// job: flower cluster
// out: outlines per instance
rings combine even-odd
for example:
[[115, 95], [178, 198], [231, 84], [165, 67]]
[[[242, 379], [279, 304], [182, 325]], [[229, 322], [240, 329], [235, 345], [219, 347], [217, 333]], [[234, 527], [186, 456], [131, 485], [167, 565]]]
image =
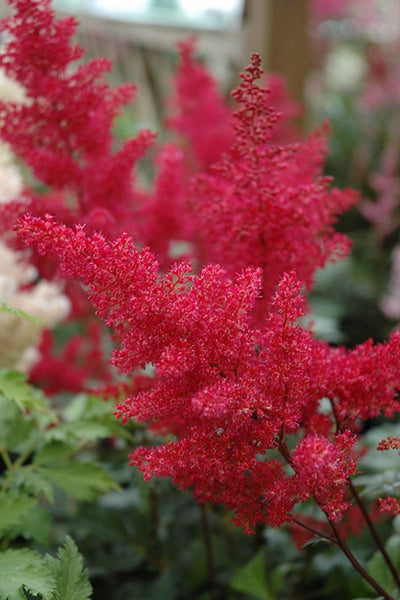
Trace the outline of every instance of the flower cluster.
[[[88, 287], [91, 300], [98, 314], [118, 332], [122, 344], [114, 351], [114, 364], [127, 374], [150, 363], [155, 367], [156, 378], [153, 386], [126, 399], [117, 405], [117, 414], [125, 420], [131, 419], [152, 424], [175, 434], [175, 439], [160, 446], [140, 448], [131, 456], [131, 462], [141, 468], [145, 476], [169, 476], [182, 488], [192, 488], [199, 499], [223, 503], [236, 512], [236, 522], [250, 529], [260, 522], [276, 525], [289, 520], [295, 504], [314, 497], [332, 521], [339, 519], [348, 506], [345, 483], [357, 468], [352, 452], [355, 438], [346, 425], [360, 409], [356, 398], [364, 398], [367, 390], [374, 401], [361, 415], [365, 418], [384, 409], [389, 412], [395, 411], [393, 386], [400, 376], [400, 344], [398, 334], [388, 344], [373, 347], [368, 343], [349, 353], [329, 349], [296, 323], [305, 310], [300, 285], [295, 273], [284, 275], [274, 298], [271, 311], [261, 330], [251, 324], [252, 307], [260, 291], [260, 269], [247, 269], [232, 282], [219, 266], [207, 266], [196, 276], [190, 273], [190, 266], [185, 263], [175, 264], [165, 276], [160, 275], [157, 262], [148, 249], [138, 250], [128, 236], [122, 236], [111, 243], [99, 234], [87, 236], [81, 227], [73, 230], [52, 220], [27, 216], [19, 223], [19, 232], [26, 242], [37, 245], [40, 252], [56, 256], [64, 273], [71, 277], [79, 276]], [[333, 421], [319, 413], [320, 398], [329, 393], [333, 403], [340, 433], [332, 434]], [[293, 453], [286, 448], [285, 437], [293, 433], [302, 435]], [[349, 384], [343, 375], [334, 388], [332, 382], [345, 367]], [[269, 456], [277, 448], [283, 460]], [[286, 474], [285, 462], [293, 469], [293, 475]], [[380, 379], [375, 385], [377, 369]], [[387, 366], [389, 355], [393, 362]]]
[[219, 262], [231, 274], [248, 266], [257, 266], [263, 269], [263, 311], [283, 273], [295, 269], [302, 281], [310, 288], [315, 269], [324, 265], [326, 261], [342, 257], [348, 252], [349, 244], [345, 237], [334, 232], [332, 227], [338, 215], [354, 203], [357, 197], [353, 190], [330, 190], [330, 179], [322, 175], [323, 158], [326, 153], [326, 130], [319, 130], [302, 143], [280, 146], [270, 145], [271, 134], [279, 116], [269, 103], [269, 92], [255, 83], [262, 75], [259, 56], [253, 55], [251, 64], [241, 76], [242, 82], [232, 94], [240, 107], [234, 114], [235, 144], [209, 172], [198, 175], [191, 184], [191, 205], [193, 221], [197, 226], [203, 261]]
[[56, 21], [49, 0], [34, 2], [30, 0], [8, 0], [14, 10], [13, 15], [1, 23], [1, 30], [7, 34], [8, 42], [0, 56], [0, 65], [7, 76], [22, 86], [27, 102], [21, 104], [0, 101], [0, 135], [31, 168], [38, 179], [54, 190], [48, 198], [31, 198], [31, 209], [40, 215], [46, 206], [51, 206], [52, 212], [64, 220], [69, 216], [70, 222], [76, 218], [94, 228], [101, 227], [106, 234], [112, 235], [124, 228], [131, 219], [133, 193], [131, 175], [133, 166], [152, 142], [154, 136], [145, 130], [134, 139], [126, 141], [117, 151], [113, 148], [112, 125], [114, 118], [122, 106], [133, 99], [134, 86], [128, 85], [112, 90], [105, 81], [105, 74], [111, 69], [108, 59], [97, 59], [73, 69], [71, 64], [82, 56], [83, 51], [78, 45], [72, 45], [70, 39], [78, 25], [72, 17]]

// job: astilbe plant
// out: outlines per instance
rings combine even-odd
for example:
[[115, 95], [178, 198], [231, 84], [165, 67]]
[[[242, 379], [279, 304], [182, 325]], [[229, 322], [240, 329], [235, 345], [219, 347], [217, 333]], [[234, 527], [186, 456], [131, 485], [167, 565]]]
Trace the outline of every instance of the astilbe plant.
[[[365, 571], [348, 546], [338, 525], [357, 504], [399, 588], [400, 580], [351, 478], [357, 473], [359, 422], [383, 414], [391, 418], [400, 408], [395, 394], [400, 378], [400, 334], [395, 332], [387, 343], [374, 345], [370, 341], [351, 350], [336, 348], [317, 340], [298, 321], [306, 312], [305, 290], [310, 288], [315, 269], [347, 253], [350, 242], [332, 229], [337, 216], [355, 201], [355, 192], [333, 190], [321, 171], [326, 150], [325, 131], [318, 131], [303, 143], [279, 146], [271, 145], [271, 133], [279, 116], [268, 104], [268, 92], [255, 83], [262, 73], [258, 55], [254, 55], [234, 96], [240, 107], [233, 117], [233, 145], [203, 174], [196, 175], [185, 189], [182, 173], [184, 158], [175, 147], [164, 152], [155, 196], [140, 198], [138, 215], [144, 215], [141, 239], [135, 240], [126, 232], [115, 236], [124, 227], [119, 220], [132, 193], [126, 177], [112, 178], [95, 210], [111, 209], [116, 228], [100, 227], [88, 218], [94, 204], [84, 202], [68, 224], [47, 215], [24, 214], [16, 228], [21, 239], [58, 264], [65, 277], [79, 279], [86, 287], [97, 314], [115, 331], [118, 342], [112, 361], [128, 377], [151, 364], [155, 370], [152, 385], [139, 386], [115, 407], [119, 418], [147, 424], [155, 431], [170, 434], [170, 440], [153, 447], [140, 447], [131, 456], [131, 463], [142, 470], [146, 480], [153, 476], [171, 477], [178, 487], [192, 490], [199, 501], [221, 503], [234, 512], [235, 522], [251, 533], [259, 524], [277, 526], [288, 522], [337, 544], [360, 574], [387, 600], [393, 596]], [[62, 128], [50, 129], [48, 149], [54, 158], [60, 149], [61, 181], [46, 179], [42, 150], [31, 153], [22, 131], [20, 140], [13, 140], [13, 125], [23, 116], [20, 109], [5, 117], [4, 134], [43, 180], [56, 189], [92, 189], [94, 157], [103, 151], [100, 142], [72, 136], [73, 126], [68, 125], [65, 141]], [[18, 64], [29, 47], [37, 47], [37, 64], [47, 64], [39, 31], [29, 33], [29, 20], [48, 15], [48, 1], [38, 2], [14, 0], [18, 18], [5, 23], [14, 36], [15, 59], [14, 70], [27, 89], [38, 81]], [[161, 228], [162, 243], [158, 247], [156, 210], [166, 216], [174, 188], [180, 191], [172, 209], [178, 212], [187, 208], [193, 224], [186, 228], [170, 215], [175, 237], [186, 233], [200, 268], [196, 273], [187, 261], [168, 266], [166, 231]], [[78, 54], [60, 51], [73, 26], [69, 20], [55, 26], [52, 20], [48, 42], [63, 68]], [[71, 91], [63, 82], [81, 82], [88, 69], [79, 67], [74, 76], [63, 71], [57, 100], [66, 111]], [[323, 526], [309, 523], [298, 510], [301, 503], [311, 500], [319, 506]], [[32, 118], [32, 131], [52, 114], [52, 102], [41, 121], [40, 102], [24, 108]], [[117, 163], [131, 166], [138, 147], [137, 140], [119, 151]], [[93, 105], [94, 117], [107, 95], [101, 85]], [[137, 241], [154, 243], [163, 267], [149, 248], [136, 246]], [[116, 107], [111, 95], [104, 118], [109, 124]], [[63, 156], [66, 140], [77, 145], [68, 160]], [[99, 134], [111, 165], [110, 139]], [[52, 94], [53, 73], [44, 92]], [[330, 411], [321, 411], [322, 398], [330, 405]], [[69, 123], [74, 123], [75, 110], [70, 106]], [[77, 117], [88, 100], [83, 94]], [[97, 196], [77, 196], [77, 202]]]
[[14, 10], [12, 17], [3, 20], [1, 29], [9, 38], [5, 49], [0, 55], [0, 65], [9, 76], [23, 86], [27, 101], [24, 105], [0, 103], [1, 124], [0, 129], [1, 137], [10, 144], [15, 153], [26, 161], [37, 178], [52, 189], [52, 195], [33, 198], [30, 203], [33, 210], [39, 211], [43, 204], [54, 213], [60, 212], [61, 218], [77, 219], [112, 235], [131, 217], [132, 185], [131, 172], [135, 163], [152, 141], [153, 135], [147, 131], [141, 132], [138, 137], [127, 141], [117, 150], [113, 147], [112, 124], [121, 107], [133, 99], [134, 86], [126, 85], [114, 90], [105, 82], [105, 74], [111, 69], [108, 59], [97, 59], [73, 69], [71, 64], [82, 56], [83, 49], [70, 43], [78, 23], [72, 17], [56, 21], [49, 0], [34, 3], [30, 0], [9, 0]]
[[269, 92], [255, 83], [263, 73], [258, 56], [254, 55], [251, 64], [241, 76], [242, 82], [232, 94], [240, 108], [232, 115], [236, 142], [207, 173], [200, 174], [190, 182], [190, 204], [193, 220], [197, 227], [201, 257], [205, 262], [214, 261], [223, 265], [230, 274], [248, 266], [259, 266], [263, 273], [262, 290], [264, 301], [259, 309], [264, 310], [283, 272], [294, 269], [307, 287], [311, 287], [313, 272], [328, 260], [334, 260], [347, 255], [350, 243], [345, 236], [335, 233], [332, 227], [339, 215], [357, 200], [354, 190], [330, 189], [330, 178], [322, 175], [323, 160], [327, 150], [325, 129], [318, 130], [302, 143], [277, 146], [270, 144], [272, 132], [279, 116], [269, 104]]
[[[125, 228], [132, 228], [134, 187], [133, 167], [155, 137], [148, 131], [142, 131], [137, 137], [117, 146], [112, 131], [114, 119], [124, 105], [133, 99], [135, 91], [134, 85], [126, 85], [113, 90], [104, 79], [111, 66], [107, 59], [98, 59], [77, 67], [73, 65], [82, 55], [83, 49], [71, 41], [78, 23], [72, 18], [56, 20], [49, 0], [9, 0], [14, 12], [0, 26], [5, 42], [0, 53], [1, 83], [14, 93], [3, 93], [0, 98], [0, 137], [31, 170], [35, 180], [31, 187], [23, 186], [11, 198], [1, 188], [0, 215], [1, 238], [18, 249], [18, 242], [12, 235], [12, 228], [19, 214], [28, 211], [41, 216], [50, 211], [65, 223], [85, 222], [88, 228], [101, 229], [106, 236], [114, 236]], [[32, 380], [43, 383], [48, 390], [63, 391], [58, 371], [62, 368], [67, 375], [62, 381], [72, 390], [82, 389], [102, 371], [102, 380], [108, 377], [101, 354], [102, 341], [89, 334], [94, 325], [84, 294], [76, 282], [63, 283], [72, 305], [72, 318], [80, 320], [80, 329], [86, 329], [87, 339], [77, 336], [70, 343], [67, 351], [55, 358], [48, 333], [40, 346], [42, 357], [32, 374]], [[41, 278], [59, 280], [57, 264], [32, 253], [31, 260]]]
[[[157, 371], [153, 388], [128, 398], [117, 406], [117, 414], [125, 420], [132, 419], [161, 426], [176, 435], [174, 440], [152, 448], [142, 447], [132, 454], [131, 463], [140, 467], [147, 479], [153, 475], [171, 477], [179, 487], [192, 489], [199, 500], [223, 503], [235, 512], [235, 521], [250, 530], [260, 523], [276, 526], [284, 522], [302, 524], [294, 509], [298, 503], [313, 498], [323, 511], [331, 527], [331, 534], [319, 533], [341, 547], [353, 564], [384, 598], [391, 598], [363, 569], [347, 546], [336, 525], [350, 505], [350, 492], [361, 502], [350, 478], [356, 472], [357, 460], [353, 451], [356, 438], [356, 419], [361, 407], [363, 419], [374, 416], [383, 410], [390, 416], [398, 408], [394, 401], [395, 387], [399, 379], [400, 335], [396, 332], [387, 344], [373, 346], [369, 343], [350, 351], [331, 349], [296, 323], [305, 310], [300, 284], [294, 272], [282, 276], [270, 313], [260, 330], [251, 325], [251, 309], [260, 290], [260, 270], [246, 269], [233, 282], [219, 266], [209, 265], [195, 277], [186, 263], [174, 265], [165, 276], [160, 276], [157, 261], [148, 249], [138, 250], [127, 235], [110, 243], [100, 233], [88, 237], [81, 227], [73, 230], [52, 220], [25, 216], [18, 227], [25, 241], [38, 245], [38, 251], [56, 256], [64, 273], [70, 277], [80, 276], [99, 315], [121, 335], [121, 345], [114, 352], [114, 363], [126, 374], [151, 362]], [[319, 401], [325, 395], [333, 402], [330, 417], [319, 414]]]

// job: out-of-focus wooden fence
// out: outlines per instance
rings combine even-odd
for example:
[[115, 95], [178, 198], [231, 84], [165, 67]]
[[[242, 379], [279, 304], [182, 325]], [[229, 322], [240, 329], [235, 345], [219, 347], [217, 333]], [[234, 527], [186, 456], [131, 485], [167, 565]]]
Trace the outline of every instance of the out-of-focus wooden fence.
[[[297, 100], [302, 101], [304, 82], [308, 69], [308, 46], [306, 29], [307, 17], [307, 0], [246, 0], [242, 24], [238, 30], [204, 30], [198, 31], [177, 27], [110, 20], [91, 16], [79, 16], [80, 25], [77, 37], [79, 42], [87, 49], [86, 57], [106, 56], [114, 62], [113, 76], [114, 84], [133, 80], [138, 86], [139, 91], [134, 110], [142, 122], [157, 124], [163, 116], [162, 101], [171, 94], [171, 80], [176, 59], [175, 44], [180, 40], [194, 34], [198, 36], [198, 52], [218, 78], [224, 91], [228, 91], [237, 84], [237, 74], [249, 61], [250, 52], [260, 52], [265, 70], [282, 72], [286, 76], [290, 91]], [[4, 16], [7, 8], [0, 4], [0, 16]]]

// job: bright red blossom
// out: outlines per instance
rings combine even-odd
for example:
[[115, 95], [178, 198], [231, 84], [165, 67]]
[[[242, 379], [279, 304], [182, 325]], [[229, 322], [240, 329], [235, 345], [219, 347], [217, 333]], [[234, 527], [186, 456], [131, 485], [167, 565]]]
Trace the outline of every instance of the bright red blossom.
[[194, 163], [188, 165], [193, 169], [206, 169], [220, 158], [222, 153], [229, 149], [234, 140], [234, 135], [230, 120], [231, 112], [219, 92], [215, 81], [205, 66], [194, 59], [195, 39], [191, 38], [178, 44], [181, 61], [174, 81], [175, 97], [172, 102], [175, 115], [168, 120], [169, 126], [183, 136], [189, 144], [188, 160]]
[[[66, 211], [96, 229], [101, 228], [108, 236], [127, 228], [132, 220], [133, 189], [132, 184], [132, 169], [154, 139], [153, 134], [144, 130], [134, 139], [127, 141], [115, 151], [112, 133], [113, 120], [123, 106], [134, 98], [134, 86], [128, 85], [112, 90], [104, 78], [111, 65], [107, 59], [97, 59], [73, 69], [73, 62], [82, 56], [83, 49], [70, 43], [78, 23], [72, 17], [56, 21], [49, 0], [7, 0], [13, 8], [12, 16], [2, 21], [1, 30], [11, 37], [0, 55], [0, 65], [8, 75], [24, 86], [28, 102], [22, 105], [0, 103], [0, 136], [9, 143], [16, 154], [25, 160], [39, 180], [61, 193], [52, 196], [52, 212], [61, 219]], [[36, 200], [32, 198], [31, 207], [39, 214]]]
[[[223, 503], [236, 512], [236, 522], [252, 529], [259, 521], [277, 525], [291, 520], [291, 511], [299, 501], [315, 498], [331, 519], [338, 520], [347, 507], [346, 482], [355, 471], [356, 463], [353, 453], [354, 435], [347, 431], [334, 435], [327, 430], [325, 420], [321, 431], [307, 433], [303, 427], [311, 422], [318, 423], [319, 402], [330, 381], [330, 350], [295, 323], [304, 310], [301, 286], [294, 273], [283, 276], [273, 301], [272, 310], [260, 331], [251, 325], [252, 308], [260, 290], [260, 271], [247, 269], [231, 281], [220, 267], [211, 264], [194, 277], [186, 263], [175, 264], [166, 275], [161, 276], [154, 256], [146, 249], [138, 250], [126, 234], [112, 242], [98, 234], [88, 237], [80, 227], [74, 231], [53, 221], [26, 216], [19, 224], [20, 233], [26, 241], [37, 245], [39, 251], [57, 257], [64, 273], [71, 277], [80, 276], [99, 315], [118, 332], [121, 343], [114, 353], [113, 361], [125, 374], [152, 363], [157, 374], [153, 386], [130, 396], [117, 405], [117, 413], [123, 420], [134, 419], [175, 433], [175, 440], [153, 448], [140, 448], [131, 457], [132, 464], [138, 465], [146, 476], [171, 476], [178, 486], [192, 489], [199, 499]], [[299, 433], [300, 439], [292, 455], [284, 449], [284, 435]], [[374, 347], [376, 356], [390, 351], [400, 356], [397, 338], [386, 345]], [[280, 449], [284, 461], [268, 457], [271, 449]], [[293, 476], [286, 473], [285, 462], [293, 468]], [[380, 397], [384, 407], [389, 394], [389, 384], [386, 397]], [[351, 379], [347, 394], [353, 393]], [[353, 362], [363, 353], [352, 355]], [[369, 372], [370, 381], [377, 375]]]
[[390, 450], [391, 449], [399, 449], [400, 447], [400, 437], [396, 436], [387, 436], [386, 438], [380, 441], [377, 447], [377, 450], [382, 451]]
[[334, 233], [332, 226], [338, 215], [354, 203], [357, 197], [353, 190], [330, 190], [330, 179], [322, 175], [323, 160], [327, 151], [325, 130], [317, 131], [304, 143], [281, 146], [273, 146], [269, 144], [278, 116], [269, 103], [269, 92], [255, 83], [262, 74], [259, 56], [253, 55], [251, 65], [240, 75], [242, 82], [232, 94], [240, 106], [234, 115], [235, 143], [212, 168], [210, 172], [201, 174], [192, 181], [190, 205], [194, 222], [197, 226], [202, 261], [218, 261], [231, 274], [250, 265], [262, 267], [264, 304], [258, 309], [262, 313], [270, 299], [283, 272], [294, 269], [309, 289], [315, 269], [324, 265], [326, 261], [343, 257], [349, 249], [349, 242], [345, 236]]
[[[69, 20], [55, 22], [47, 0], [10, 0], [18, 15], [3, 26], [12, 36], [4, 62], [9, 73], [25, 85], [31, 104], [20, 108], [2, 106], [2, 134], [52, 190], [31, 213], [21, 216], [17, 228], [21, 239], [58, 264], [64, 276], [81, 280], [97, 313], [115, 333], [114, 365], [134, 382], [124, 388], [128, 396], [120, 400], [120, 387], [109, 390], [118, 400], [115, 413], [122, 419], [145, 423], [156, 432], [169, 432], [170, 440], [155, 447], [141, 447], [131, 454], [131, 463], [141, 469], [145, 477], [171, 477], [178, 486], [191, 489], [199, 500], [222, 503], [235, 512], [235, 521], [250, 531], [260, 522], [276, 526], [292, 521], [295, 505], [313, 498], [333, 523], [339, 521], [350, 506], [346, 487], [356, 471], [355, 433], [359, 421], [384, 413], [390, 417], [399, 410], [396, 392], [400, 378], [400, 333], [395, 332], [387, 343], [374, 346], [370, 341], [350, 351], [320, 342], [298, 324], [306, 309], [302, 290], [310, 288], [315, 269], [347, 253], [349, 241], [332, 229], [337, 216], [355, 201], [354, 192], [330, 189], [330, 180], [322, 175], [326, 144], [326, 130], [316, 131], [306, 142], [278, 147], [271, 144], [271, 136], [279, 115], [269, 104], [269, 92], [254, 83], [263, 74], [256, 54], [233, 95], [239, 106], [230, 126], [229, 112], [204, 68], [193, 63], [191, 43], [182, 46], [183, 61], [177, 84], [183, 108], [174, 125], [191, 140], [197, 162], [208, 169], [188, 182], [184, 153], [169, 144], [160, 155], [154, 191], [138, 193], [133, 187], [131, 169], [153, 138], [147, 131], [115, 151], [112, 147], [111, 126], [116, 112], [132, 93], [125, 88], [112, 92], [104, 82], [105, 62], [96, 61], [70, 72], [69, 66], [81, 53], [68, 42], [76, 24]], [[201, 267], [195, 275], [189, 262], [171, 263], [170, 240], [188, 240]], [[214, 145], [210, 148], [210, 132], [198, 115], [200, 99], [214, 128]], [[54, 210], [59, 220], [42, 213], [52, 198], [57, 198]], [[155, 250], [137, 247], [126, 229]], [[79, 349], [78, 340], [66, 349], [71, 359]], [[321, 412], [321, 399], [329, 399], [332, 411]], [[154, 378], [143, 377], [142, 368], [152, 365]], [[100, 364], [97, 344], [89, 358]], [[198, 99], [189, 87], [202, 85]], [[83, 364], [83, 372], [71, 371], [74, 376], [87, 375]], [[394, 505], [389, 498], [381, 506]]]

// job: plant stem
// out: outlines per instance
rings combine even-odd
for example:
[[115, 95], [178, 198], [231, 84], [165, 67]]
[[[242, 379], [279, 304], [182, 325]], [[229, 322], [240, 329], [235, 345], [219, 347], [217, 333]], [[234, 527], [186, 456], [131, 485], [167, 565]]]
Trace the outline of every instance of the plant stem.
[[0, 447], [0, 455], [7, 469], [10, 469], [12, 465], [12, 463], [9, 455], [5, 447]]
[[299, 526], [326, 540], [329, 541], [334, 544], [338, 544], [337, 539], [330, 535], [322, 532], [311, 526], [301, 521], [300, 519], [296, 518], [292, 518], [292, 521], [295, 523]]
[[[360, 509], [369, 529], [370, 533], [383, 557], [399, 590], [400, 588], [400, 577], [378, 534], [367, 510], [357, 490], [351, 480], [348, 478], [348, 486], [356, 502]], [[336, 431], [338, 432], [342, 430], [336, 408], [333, 400], [330, 399], [331, 406], [336, 425]]]
[[335, 534], [337, 541], [337, 543], [350, 562], [353, 566], [368, 583], [386, 600], [394, 600], [394, 598], [383, 589], [376, 580], [371, 577], [358, 561], [342, 537], [338, 529], [333, 521], [328, 518], [328, 520]]
[[[335, 535], [335, 541], [352, 565], [369, 584], [386, 600], [394, 600], [394, 598], [387, 593], [379, 584], [376, 580], [371, 577], [358, 561], [344, 540], [335, 524], [328, 516], [323, 508], [321, 507]], [[277, 448], [281, 455], [293, 469], [293, 461], [288, 447], [285, 442], [281, 438]], [[315, 497], [315, 500], [319, 506], [319, 503]]]
[[149, 492], [150, 521], [150, 559], [157, 571], [160, 571], [161, 567], [161, 552], [159, 534], [160, 519], [158, 497], [154, 485], [150, 485]]
[[348, 484], [352, 494], [361, 511], [369, 529], [371, 534], [389, 569], [396, 583], [398, 588], [400, 589], [400, 578], [398, 573], [380, 538], [378, 534], [367, 510], [357, 490], [351, 480], [349, 480]]
[[18, 458], [14, 463], [13, 462], [12, 468], [16, 469], [22, 466], [32, 453], [38, 445], [38, 440], [34, 440]]
[[12, 479], [12, 471], [8, 470], [7, 474], [2, 485], [0, 490], [0, 494], [6, 493], [8, 490], [10, 486]]
[[205, 551], [206, 564], [208, 576], [208, 585], [211, 599], [214, 599], [216, 596], [215, 573], [215, 563], [213, 549], [212, 540], [207, 512], [207, 506], [202, 502], [199, 506], [201, 517], [201, 522], [202, 526]]

